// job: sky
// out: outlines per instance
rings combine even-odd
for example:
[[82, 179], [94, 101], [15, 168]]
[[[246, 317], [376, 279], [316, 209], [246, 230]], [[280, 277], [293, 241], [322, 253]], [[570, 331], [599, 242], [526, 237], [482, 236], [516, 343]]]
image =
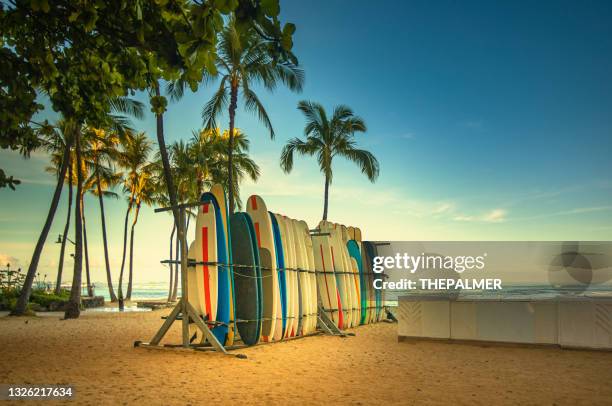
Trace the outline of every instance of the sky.
[[[280, 150], [291, 137], [303, 137], [304, 118], [296, 107], [299, 100], [320, 101], [328, 110], [345, 103], [367, 122], [368, 132], [356, 136], [360, 146], [374, 152], [380, 163], [380, 178], [371, 184], [352, 163], [336, 159], [329, 208], [329, 220], [360, 227], [366, 240], [608, 240], [612, 237], [612, 43], [612, 3], [605, 1], [574, 2], [396, 1], [377, 2], [338, 0], [303, 2], [281, 0], [281, 20], [295, 23], [294, 51], [306, 73], [305, 87], [300, 95], [281, 88], [273, 93], [257, 89], [278, 135], [271, 141], [265, 127], [241, 108], [237, 114], [237, 125], [250, 137], [252, 156], [263, 172], [257, 183], [244, 182], [241, 195], [260, 194], [270, 210], [306, 221], [313, 228], [322, 216], [323, 178], [313, 158], [298, 157], [292, 173], [284, 174], [279, 167]], [[7, 172], [23, 180], [17, 191], [0, 189], [0, 262], [26, 267], [47, 214], [55, 179], [44, 171], [49, 156], [37, 151], [27, 160], [2, 149], [0, 161]], [[144, 208], [135, 233], [135, 281], [167, 281], [168, 271], [158, 262], [167, 257], [171, 222], [168, 214], [154, 214], [151, 208]], [[181, 101], [170, 105], [165, 119], [167, 142], [190, 138], [191, 132], [202, 126], [200, 111], [215, 89], [214, 84], [186, 95]], [[116, 280], [121, 259], [123, 217], [127, 206], [123, 198], [107, 202], [107, 219], [113, 275]], [[104, 280], [99, 212], [95, 199], [88, 197], [85, 203], [93, 280]], [[43, 251], [39, 273], [55, 279], [60, 245], [55, 243], [66, 222], [66, 192]], [[134, 126], [155, 139], [155, 122], [150, 112], [143, 121], [134, 120]], [[72, 276], [69, 256], [66, 262], [66, 281]], [[54, 117], [48, 111], [42, 117]]]

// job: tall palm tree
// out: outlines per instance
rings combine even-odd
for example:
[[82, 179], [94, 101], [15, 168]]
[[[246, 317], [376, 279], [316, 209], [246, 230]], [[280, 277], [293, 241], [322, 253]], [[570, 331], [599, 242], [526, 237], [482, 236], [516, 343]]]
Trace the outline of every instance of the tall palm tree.
[[82, 195], [80, 196], [81, 204], [81, 212], [83, 239], [85, 266], [87, 293], [89, 297], [93, 297], [93, 291], [90, 272], [89, 251], [88, 247], [87, 232], [86, 224], [85, 207], [85, 194], [93, 188], [95, 181], [89, 177], [83, 182], [83, 186]]
[[218, 89], [208, 103], [204, 106], [202, 114], [205, 128], [210, 129], [217, 128], [217, 118], [227, 109], [229, 116], [229, 129], [227, 170], [228, 178], [228, 196], [230, 213], [234, 212], [234, 187], [235, 183], [233, 179], [233, 153], [235, 118], [239, 93], [244, 101], [244, 106], [247, 111], [254, 113], [270, 132], [270, 137], [274, 139], [275, 135], [271, 121], [263, 105], [251, 86], [255, 84], [262, 84], [266, 89], [273, 91], [280, 81], [293, 91], [302, 91], [304, 79], [303, 71], [294, 62], [275, 62], [269, 44], [257, 33], [251, 28], [237, 26], [232, 17], [221, 32], [218, 45], [216, 65], [220, 76], [220, 83]]
[[332, 162], [335, 156], [343, 157], [357, 164], [361, 171], [373, 183], [379, 175], [379, 163], [371, 152], [357, 148], [354, 136], [356, 132], [366, 132], [366, 126], [363, 119], [354, 115], [352, 110], [345, 105], [336, 106], [330, 120], [322, 104], [308, 101], [299, 101], [298, 108], [306, 116], [306, 124], [304, 130], [306, 139], [292, 138], [284, 147], [281, 154], [281, 167], [287, 174], [292, 170], [295, 152], [305, 155], [316, 156], [321, 171], [325, 177], [323, 220], [327, 220], [328, 210], [329, 187], [333, 179]]
[[[44, 142], [45, 148], [50, 154], [50, 165], [44, 169], [58, 177], [62, 169], [64, 150], [69, 137], [73, 137], [73, 124], [64, 120], [58, 121], [56, 130], [45, 137]], [[67, 173], [64, 177], [64, 181], [68, 186], [68, 204], [66, 220], [61, 240], [60, 253], [55, 286], [54, 290], [55, 294], [60, 294], [62, 279], [66, 244], [71, 221], [73, 196], [73, 186], [75, 182], [74, 176], [76, 168], [76, 163], [74, 155], [75, 151], [71, 148], [66, 160], [67, 168]]]
[[[36, 275], [37, 269], [44, 244], [48, 236], [60, 199], [67, 171], [70, 164], [69, 159], [73, 142], [73, 136], [65, 138], [63, 145], [62, 159], [56, 185], [47, 216], [44, 224], [36, 244], [20, 294], [15, 307], [10, 315], [19, 316], [25, 314], [32, 288], [32, 284]], [[75, 131], [76, 124], [71, 122], [70, 120], [66, 120], [64, 130], [62, 134], [71, 134]], [[43, 143], [48, 148], [53, 148], [54, 141]], [[52, 131], [57, 132], [57, 128], [63, 123], [59, 122]], [[59, 134], [55, 133], [56, 137], [52, 137], [56, 140], [60, 139]]]
[[83, 179], [84, 181], [81, 140], [82, 128], [80, 123], [74, 132], [75, 144], [75, 153], [77, 188], [75, 207], [75, 248], [73, 274], [70, 296], [65, 308], [64, 318], [69, 319], [78, 318], [80, 314], [81, 298], [82, 265], [83, 245], [81, 197], [83, 193]]
[[103, 245], [107, 284], [111, 302], [116, 302], [117, 298], [113, 288], [110, 266], [107, 235], [104, 202], [104, 197], [117, 197], [116, 194], [107, 190], [118, 184], [120, 180], [120, 176], [113, 171], [112, 164], [117, 154], [117, 149], [119, 142], [119, 137], [115, 132], [102, 129], [91, 129], [88, 134], [88, 147], [90, 152], [92, 164], [92, 179], [87, 181], [94, 181], [94, 190], [90, 190], [98, 199], [100, 210]]
[[129, 268], [128, 284], [126, 296], [126, 300], [130, 300], [132, 293], [133, 271], [134, 234], [136, 224], [137, 224], [142, 203], [148, 205], [152, 205], [154, 202], [154, 195], [155, 191], [152, 179], [151, 165], [148, 165], [143, 168], [138, 180], [138, 185], [136, 189], [134, 204], [135, 208], [134, 218], [131, 226], [130, 237], [130, 245]]
[[133, 135], [128, 133], [122, 143], [122, 150], [117, 159], [119, 166], [125, 169], [124, 184], [124, 189], [128, 194], [128, 205], [125, 217], [124, 226], [122, 260], [121, 264], [118, 290], [119, 292], [119, 305], [122, 309], [124, 298], [122, 285], [125, 265], [127, 242], [127, 232], [129, 216], [134, 206], [137, 193], [142, 182], [140, 178], [144, 175], [142, 173], [149, 164], [148, 158], [152, 150], [152, 143], [144, 133]]

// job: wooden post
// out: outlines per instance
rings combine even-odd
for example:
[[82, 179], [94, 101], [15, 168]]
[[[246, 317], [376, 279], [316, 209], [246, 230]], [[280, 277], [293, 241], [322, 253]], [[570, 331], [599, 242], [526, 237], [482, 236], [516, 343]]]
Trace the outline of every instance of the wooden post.
[[[181, 298], [149, 343], [144, 343], [137, 341], [133, 344], [138, 347], [153, 348], [171, 348], [176, 347], [171, 345], [167, 346], [158, 346], [161, 340], [169, 329], [173, 322], [177, 320], [180, 313], [182, 324], [182, 343], [179, 345], [185, 348], [194, 348], [198, 345], [191, 345], [190, 341], [189, 326], [189, 322], [192, 321], [202, 333], [204, 338], [208, 340], [214, 349], [224, 354], [227, 354], [226, 349], [217, 339], [201, 317], [191, 305], [188, 301], [187, 275], [189, 263], [187, 242], [185, 230], [186, 228], [186, 208], [191, 207], [200, 206], [200, 202], [181, 204], [175, 207], [179, 209], [179, 219], [181, 227], [177, 227], [179, 231], [177, 237], [181, 243], [180, 255], [181, 277]], [[171, 210], [172, 207], [155, 209], [155, 213]], [[163, 261], [162, 262], [169, 263], [174, 261]]]

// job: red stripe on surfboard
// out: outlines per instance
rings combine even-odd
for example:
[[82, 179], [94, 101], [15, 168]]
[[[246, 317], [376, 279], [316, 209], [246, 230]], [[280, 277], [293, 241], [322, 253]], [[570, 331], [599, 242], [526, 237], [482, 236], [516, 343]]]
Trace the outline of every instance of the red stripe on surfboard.
[[258, 246], [258, 248], [261, 248], [261, 244], [260, 231], [259, 223], [257, 222], [256, 221], [254, 225], [255, 229]]
[[253, 210], [257, 210], [257, 201], [255, 196], [251, 196], [251, 205], [253, 209]]
[[[211, 307], [210, 289], [209, 282], [209, 272], [208, 265], [204, 265], [203, 268], [204, 287], [205, 293], [205, 305], [208, 318], [212, 320]], [[208, 262], [209, 258], [208, 247], [208, 227], [202, 227], [202, 252], [203, 262]], [[208, 208], [208, 205], [203, 206]]]
[[345, 325], [344, 324], [342, 309], [341, 301], [338, 289], [337, 288], [336, 294], [337, 292], [337, 299], [339, 311], [339, 327], [342, 328], [341, 326]]
[[207, 203], [202, 206], [202, 212], [204, 213], [208, 213], [209, 207], [209, 203]]

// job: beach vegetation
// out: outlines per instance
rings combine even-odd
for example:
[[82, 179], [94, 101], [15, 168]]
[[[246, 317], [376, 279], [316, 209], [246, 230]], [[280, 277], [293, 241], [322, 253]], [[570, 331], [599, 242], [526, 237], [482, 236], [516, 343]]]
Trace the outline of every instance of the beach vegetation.
[[[138, 91], [149, 91], [149, 103], [156, 120], [156, 133], [169, 205], [176, 206], [178, 201], [165, 142], [163, 116], [169, 104], [159, 88], [162, 83], [178, 82], [193, 92], [208, 78], [217, 74], [225, 40], [217, 37], [230, 22], [235, 32], [246, 33], [250, 36], [249, 44], [257, 43], [244, 68], [259, 65], [249, 76], [242, 75], [242, 86], [247, 107], [262, 117], [267, 117], [257, 98], [244, 84], [253, 79], [271, 88], [278, 79], [292, 88], [302, 87], [296, 79], [290, 79], [298, 61], [292, 53], [294, 24], [279, 22], [279, 0], [257, 1], [246, 0], [205, 2], [132, 2], [125, 0], [77, 3], [65, 0], [51, 2], [16, 0], [0, 4], [0, 25], [3, 31], [0, 46], [0, 112], [3, 124], [0, 130], [0, 148], [20, 151], [25, 156], [41, 145], [41, 134], [50, 134], [58, 128], [47, 121], [36, 122], [33, 117], [47, 109], [59, 114], [70, 128], [71, 136], [66, 138], [57, 170], [57, 182], [46, 219], [35, 246], [21, 293], [12, 315], [24, 314], [30, 297], [42, 250], [53, 222], [67, 174], [69, 186], [76, 186], [76, 193], [70, 200], [74, 205], [74, 256], [71, 295], [66, 307], [65, 318], [79, 317], [85, 234], [82, 196], [93, 187], [100, 195], [102, 179], [88, 180], [101, 169], [82, 164], [88, 155], [87, 140], [89, 128], [107, 128], [109, 115], [116, 107], [113, 103]], [[228, 164], [229, 192], [233, 191], [233, 120], [229, 137]], [[0, 169], [0, 187], [15, 188], [19, 181]], [[179, 240], [184, 241], [185, 231], [178, 217], [178, 209], [173, 212]], [[110, 281], [110, 269], [107, 262], [107, 274]], [[86, 272], [88, 254], [85, 249]], [[227, 39], [236, 45], [233, 37]]]

